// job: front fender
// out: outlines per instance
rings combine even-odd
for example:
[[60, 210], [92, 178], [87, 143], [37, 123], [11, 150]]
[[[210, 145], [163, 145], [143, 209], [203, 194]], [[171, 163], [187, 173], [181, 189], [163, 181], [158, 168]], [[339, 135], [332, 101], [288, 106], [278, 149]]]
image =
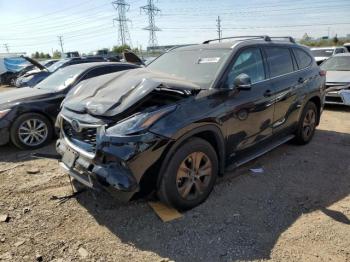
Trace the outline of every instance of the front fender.
[[[163, 151], [166, 155], [161, 158], [163, 159], [159, 175], [160, 174], [164, 173], [167, 166], [172, 156], [176, 151], [182, 144], [183, 142], [192, 137], [200, 137], [205, 139], [205, 135], [203, 138], [203, 134], [209, 132], [215, 137], [215, 141], [217, 146], [216, 150], [218, 155], [219, 163], [219, 172], [223, 173], [225, 169], [225, 142], [224, 137], [221, 130], [219, 126], [215, 124], [206, 124], [194, 123], [180, 130], [175, 134], [174, 134], [172, 138], [172, 142], [168, 144], [167, 148]], [[161, 176], [158, 177], [157, 185], [159, 186]]]

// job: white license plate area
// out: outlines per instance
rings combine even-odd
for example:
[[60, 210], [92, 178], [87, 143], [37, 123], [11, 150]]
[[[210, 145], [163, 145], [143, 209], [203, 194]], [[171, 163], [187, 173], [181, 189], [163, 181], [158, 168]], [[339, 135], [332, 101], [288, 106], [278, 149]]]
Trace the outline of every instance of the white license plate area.
[[79, 154], [73, 150], [69, 148], [67, 148], [62, 158], [62, 162], [70, 168], [73, 168], [77, 159], [79, 156]]

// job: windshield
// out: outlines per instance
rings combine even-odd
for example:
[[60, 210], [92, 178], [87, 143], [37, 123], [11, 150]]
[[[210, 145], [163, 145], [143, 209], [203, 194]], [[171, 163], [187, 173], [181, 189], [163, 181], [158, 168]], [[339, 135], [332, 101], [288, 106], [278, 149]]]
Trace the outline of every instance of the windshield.
[[71, 60], [67, 59], [63, 59], [61, 60], [60, 60], [48, 67], [49, 72], [53, 72], [55, 71], [59, 68], [64, 64], [69, 61]]
[[332, 57], [327, 60], [321, 65], [321, 69], [327, 71], [350, 71], [350, 56], [334, 56], [336, 57]]
[[312, 53], [314, 57], [331, 57], [334, 51], [333, 49], [317, 49], [315, 50], [311, 50]]
[[46, 78], [35, 86], [36, 88], [41, 89], [50, 90], [54, 92], [60, 91], [64, 89], [74, 82], [79, 75], [86, 69], [84, 68], [80, 68], [72, 67], [74, 68], [69, 67], [65, 67], [53, 73]]
[[215, 78], [215, 76], [231, 52], [231, 49], [218, 49], [214, 50], [204, 49], [200, 49], [196, 50], [175, 50], [161, 56], [146, 67], [156, 71], [165, 73], [188, 80], [199, 85], [202, 88], [206, 89], [210, 87]]

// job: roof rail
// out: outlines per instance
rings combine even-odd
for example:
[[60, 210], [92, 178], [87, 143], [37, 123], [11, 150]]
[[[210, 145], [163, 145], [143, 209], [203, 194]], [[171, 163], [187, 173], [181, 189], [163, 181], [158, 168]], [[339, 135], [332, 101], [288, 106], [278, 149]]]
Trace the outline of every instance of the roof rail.
[[270, 39], [288, 39], [290, 42], [295, 43], [296, 43], [295, 39], [293, 37], [289, 36], [278, 36], [274, 37], [270, 37]]
[[240, 36], [226, 37], [219, 39], [213, 39], [204, 41], [203, 44], [209, 44], [210, 42], [223, 40], [230, 39], [242, 38], [251, 39], [262, 39], [266, 41], [271, 41], [271, 38], [269, 36], [265, 35], [261, 35], [259, 36]]
[[204, 41], [203, 44], [209, 44], [210, 42], [223, 40], [228, 39], [244, 38], [247, 39], [262, 39], [265, 41], [269, 41], [269, 42], [273, 39], [287, 39], [292, 43], [296, 43], [295, 39], [293, 37], [289, 36], [277, 36], [271, 37], [266, 35], [262, 35], [260, 36], [239, 36], [227, 37], [219, 39], [213, 39]]

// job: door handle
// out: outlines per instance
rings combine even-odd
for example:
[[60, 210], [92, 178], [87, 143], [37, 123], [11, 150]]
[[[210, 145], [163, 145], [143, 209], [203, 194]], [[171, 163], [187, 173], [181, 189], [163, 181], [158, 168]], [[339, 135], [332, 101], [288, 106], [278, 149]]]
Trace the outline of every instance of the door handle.
[[264, 93], [264, 97], [268, 97], [272, 96], [272, 91], [270, 90], [266, 90]]
[[304, 83], [305, 82], [304, 78], [300, 77], [298, 80], [299, 83]]

